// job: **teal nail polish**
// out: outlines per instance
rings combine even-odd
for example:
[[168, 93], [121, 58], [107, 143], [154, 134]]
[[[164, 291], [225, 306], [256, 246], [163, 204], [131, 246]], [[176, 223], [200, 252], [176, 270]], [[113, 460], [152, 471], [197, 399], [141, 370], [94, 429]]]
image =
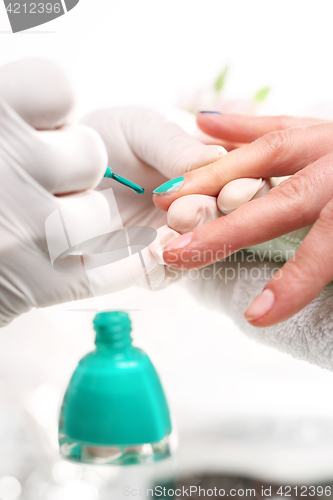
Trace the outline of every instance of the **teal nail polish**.
[[81, 359], [71, 379], [62, 404], [59, 426], [59, 438], [60, 452], [65, 458], [83, 463], [98, 464], [123, 465], [146, 462], [151, 462], [166, 458], [171, 455], [170, 435], [172, 430], [169, 409], [160, 380], [149, 358], [143, 351], [132, 346], [131, 331], [131, 322], [127, 313], [119, 311], [98, 313], [93, 322], [96, 333], [96, 349]]
[[155, 194], [163, 194], [172, 192], [176, 191], [181, 187], [184, 182], [184, 178], [185, 177], [182, 176], [175, 178], [168, 181], [161, 185], [152, 192]]

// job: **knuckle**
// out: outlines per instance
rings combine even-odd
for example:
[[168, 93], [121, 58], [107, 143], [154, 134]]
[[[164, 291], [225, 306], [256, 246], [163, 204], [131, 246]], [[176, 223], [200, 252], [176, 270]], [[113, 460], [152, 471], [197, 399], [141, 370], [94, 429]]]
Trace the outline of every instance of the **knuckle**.
[[284, 150], [286, 143], [286, 136], [285, 132], [281, 130], [278, 130], [265, 135], [261, 138], [259, 140], [263, 149], [264, 153], [274, 157], [275, 158], [282, 154]]
[[303, 270], [293, 256], [292, 258], [290, 258], [285, 266], [284, 265], [285, 269], [282, 268], [282, 273], [284, 272], [288, 272], [288, 276], [290, 282], [291, 280], [295, 286], [296, 285], [303, 282], [306, 276]]
[[223, 180], [223, 175], [225, 171], [225, 170], [221, 168], [220, 164], [214, 163], [205, 167], [202, 167], [197, 170], [198, 171], [204, 175], [204, 179], [208, 184], [215, 185], [220, 185]]
[[291, 117], [291, 115], [279, 115], [278, 120], [278, 128], [282, 130], [283, 129], [285, 129], [286, 125], [290, 119]]
[[281, 130], [281, 131], [286, 129], [286, 127], [289, 128], [290, 126], [289, 124], [291, 117], [290, 115], [279, 115], [275, 117], [275, 128], [277, 131]]
[[283, 285], [286, 289], [286, 292], [290, 300], [298, 300], [297, 297], [300, 292], [304, 286], [310, 286], [312, 282], [315, 271], [314, 267], [310, 260], [306, 265], [302, 265], [294, 256], [288, 260], [288, 262], [284, 265], [282, 269]]
[[331, 199], [324, 207], [321, 211], [318, 218], [318, 222], [324, 226], [326, 228], [333, 225], [333, 199]]
[[291, 202], [296, 203], [299, 210], [305, 209], [308, 204], [309, 197], [311, 194], [311, 186], [308, 181], [307, 177], [301, 173], [296, 173], [291, 177], [272, 189], [268, 194], [268, 195], [280, 197], [278, 198], [289, 203]]

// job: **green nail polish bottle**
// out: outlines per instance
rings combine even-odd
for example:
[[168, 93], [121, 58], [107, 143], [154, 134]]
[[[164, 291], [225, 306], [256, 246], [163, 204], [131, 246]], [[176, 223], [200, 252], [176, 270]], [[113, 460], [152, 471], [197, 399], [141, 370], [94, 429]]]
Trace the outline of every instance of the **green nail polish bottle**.
[[122, 465], [158, 461], [171, 455], [170, 445], [171, 423], [168, 406], [160, 380], [149, 358], [143, 351], [132, 346], [131, 331], [131, 324], [128, 314], [124, 312], [103, 312], [97, 314], [93, 322], [96, 333], [95, 350], [84, 357], [79, 363], [72, 377], [64, 398], [61, 410], [59, 428], [59, 442], [61, 454], [68, 459], [83, 463]]

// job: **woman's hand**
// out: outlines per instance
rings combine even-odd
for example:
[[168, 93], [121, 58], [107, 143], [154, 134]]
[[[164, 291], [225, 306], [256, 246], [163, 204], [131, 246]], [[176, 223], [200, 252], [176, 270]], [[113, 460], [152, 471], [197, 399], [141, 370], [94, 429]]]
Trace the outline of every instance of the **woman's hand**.
[[178, 198], [191, 194], [218, 195], [224, 185], [232, 180], [245, 177], [262, 178], [292, 176], [261, 198], [249, 202], [228, 215], [203, 225], [176, 239], [165, 248], [164, 259], [170, 266], [189, 269], [202, 267], [222, 259], [242, 248], [247, 248], [303, 227], [314, 224], [293, 258], [282, 267], [282, 271], [272, 278], [246, 311], [245, 317], [252, 325], [266, 327], [285, 320], [299, 311], [315, 298], [328, 282], [333, 281], [333, 123], [308, 118], [302, 119], [287, 117], [244, 117], [233, 115], [201, 114], [198, 118], [198, 125], [205, 132], [231, 143], [249, 143], [223, 157], [217, 162], [186, 174], [164, 193], [160, 188], [154, 199], [155, 205], [165, 210]]

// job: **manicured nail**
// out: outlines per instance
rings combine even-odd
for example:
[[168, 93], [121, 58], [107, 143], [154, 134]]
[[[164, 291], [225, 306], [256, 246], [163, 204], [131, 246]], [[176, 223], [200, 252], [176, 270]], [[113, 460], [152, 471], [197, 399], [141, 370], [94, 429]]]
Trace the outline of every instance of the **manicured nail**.
[[182, 176], [175, 178], [168, 181], [156, 188], [153, 192], [155, 194], [164, 194], [176, 191], [180, 189], [184, 182], [184, 178], [185, 177]]
[[254, 300], [250, 305], [246, 311], [244, 316], [247, 321], [255, 321], [259, 319], [265, 315], [272, 307], [274, 303], [275, 298], [273, 293], [270, 289], [266, 289], [258, 296]]
[[167, 245], [164, 249], [164, 252], [167, 252], [177, 250], [186, 247], [191, 241], [193, 236], [193, 232], [192, 232], [184, 234], [178, 237]]
[[218, 111], [207, 111], [203, 110], [205, 111], [200, 111], [197, 113], [202, 114], [214, 114], [221, 115], [222, 113]]

